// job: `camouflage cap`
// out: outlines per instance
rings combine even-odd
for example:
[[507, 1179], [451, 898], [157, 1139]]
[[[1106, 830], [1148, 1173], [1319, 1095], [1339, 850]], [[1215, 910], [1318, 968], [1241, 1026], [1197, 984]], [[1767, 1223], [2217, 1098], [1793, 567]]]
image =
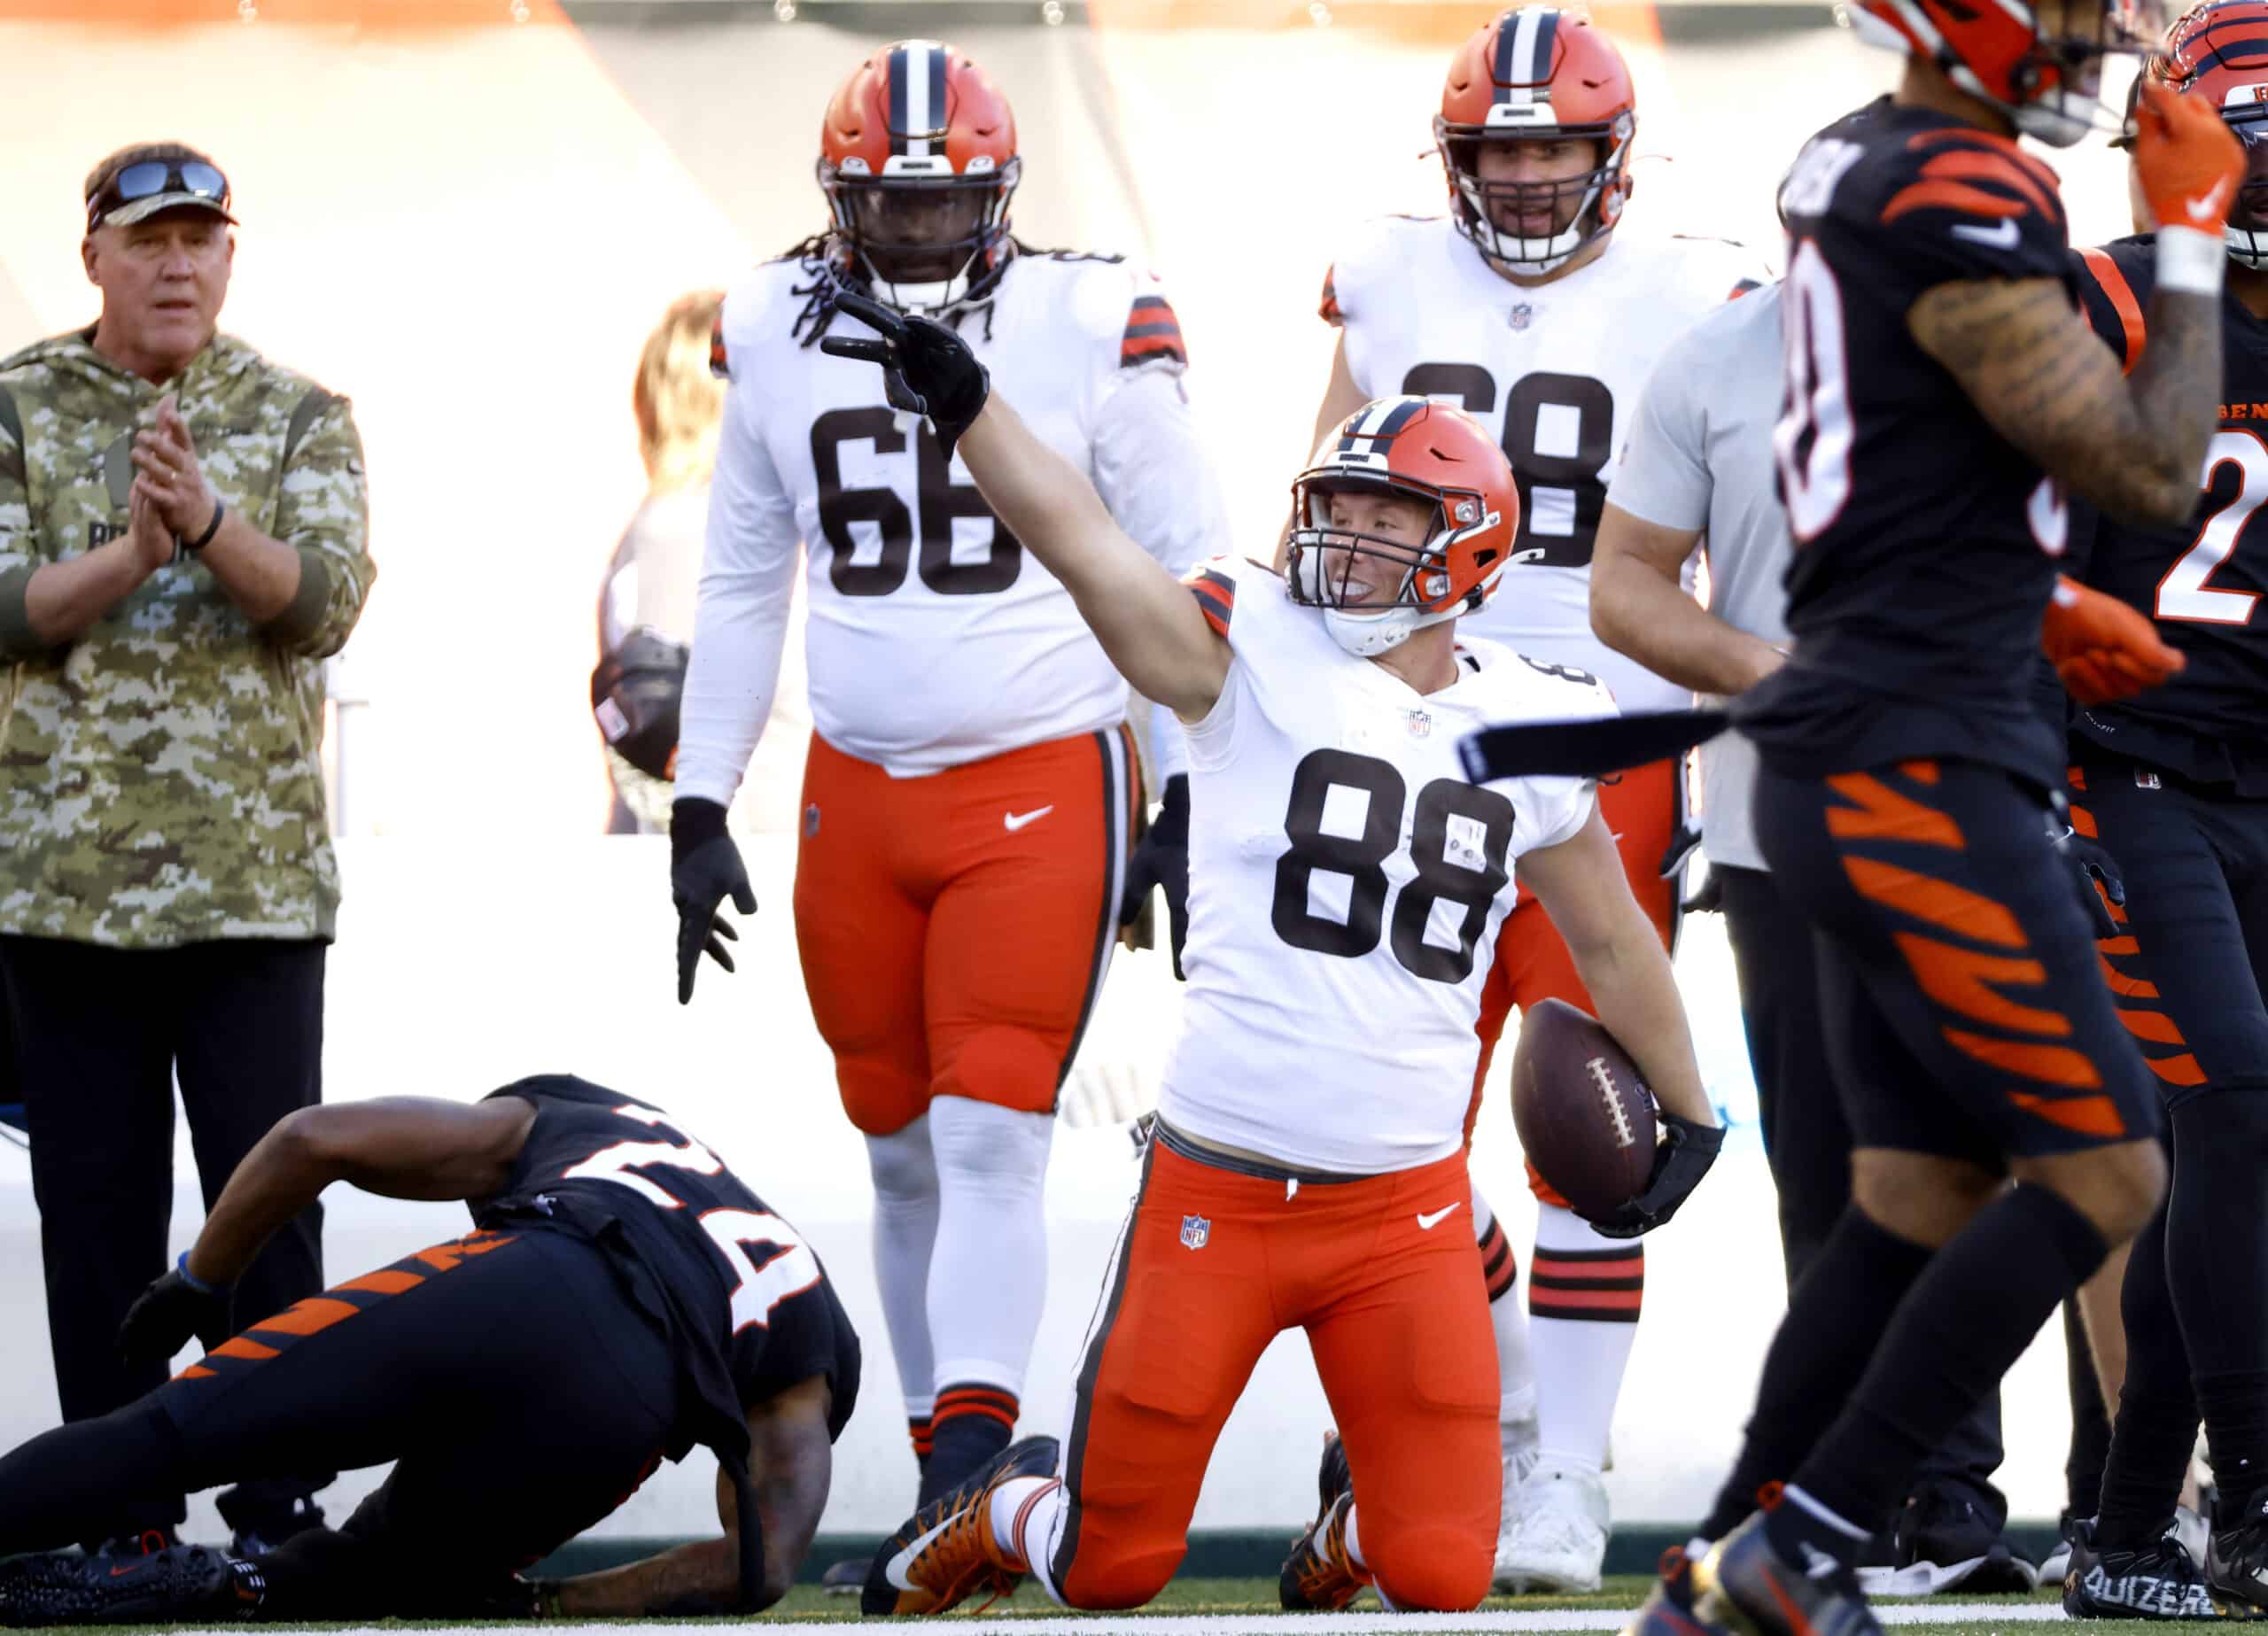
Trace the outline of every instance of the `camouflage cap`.
[[225, 175], [209, 157], [183, 143], [165, 142], [131, 144], [105, 157], [88, 174], [84, 187], [89, 228], [132, 225], [167, 209], [185, 207], [211, 211], [233, 224], [237, 221], [229, 212], [230, 190]]

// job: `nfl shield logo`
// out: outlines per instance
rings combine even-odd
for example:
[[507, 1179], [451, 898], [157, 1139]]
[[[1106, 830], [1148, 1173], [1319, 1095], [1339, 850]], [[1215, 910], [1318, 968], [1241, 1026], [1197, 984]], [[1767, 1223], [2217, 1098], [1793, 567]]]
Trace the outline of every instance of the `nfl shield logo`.
[[1407, 727], [1411, 737], [1421, 739], [1428, 737], [1432, 730], [1433, 723], [1429, 712], [1420, 708], [1410, 708], [1406, 712]]
[[1523, 331], [1529, 326], [1534, 315], [1534, 308], [1530, 303], [1521, 302], [1512, 306], [1509, 311], [1508, 321], [1511, 329], [1517, 331]]
[[1185, 1215], [1181, 1225], [1180, 1242], [1185, 1247], [1193, 1251], [1204, 1249], [1208, 1240], [1210, 1221], [1201, 1215]]

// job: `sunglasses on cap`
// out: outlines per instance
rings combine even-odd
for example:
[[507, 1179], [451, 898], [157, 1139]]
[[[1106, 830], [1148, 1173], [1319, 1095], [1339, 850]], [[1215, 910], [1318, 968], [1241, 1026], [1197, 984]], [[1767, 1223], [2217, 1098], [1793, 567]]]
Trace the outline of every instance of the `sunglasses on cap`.
[[101, 224], [109, 216], [140, 203], [146, 207], [129, 215], [127, 221], [138, 221], [159, 209], [179, 205], [202, 204], [228, 217], [230, 194], [227, 179], [217, 167], [200, 160], [145, 160], [124, 166], [102, 186], [89, 204], [89, 228]]

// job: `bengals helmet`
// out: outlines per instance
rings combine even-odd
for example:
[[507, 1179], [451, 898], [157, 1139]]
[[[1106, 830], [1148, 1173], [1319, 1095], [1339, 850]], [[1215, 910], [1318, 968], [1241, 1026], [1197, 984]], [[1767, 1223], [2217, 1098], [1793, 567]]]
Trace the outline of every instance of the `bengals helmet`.
[[2091, 24], [2044, 30], [2040, 0], [1998, 0], [1976, 5], [1966, 0], [1856, 0], [1847, 12], [1853, 30], [1867, 43], [1930, 59], [1958, 88], [2000, 107], [2021, 132], [2053, 146], [2070, 147], [2092, 130], [2117, 130], [2120, 112], [2101, 100], [2101, 61], [2107, 54], [2141, 54], [2152, 49], [2164, 25], [2161, 0], [2064, 0], [2052, 14], [2065, 19], [2090, 6], [2099, 7]]
[[932, 41], [909, 39], [878, 50], [852, 74], [827, 105], [817, 174], [832, 212], [835, 234], [855, 271], [871, 283], [878, 298], [902, 310], [939, 314], [982, 295], [1009, 260], [1007, 206], [1021, 174], [1013, 113], [1006, 98], [985, 73], [954, 47]]
[[[1559, 267], [1588, 243], [1612, 231], [1632, 189], [1629, 164], [1635, 124], [1635, 92], [1628, 69], [1613, 42], [1587, 17], [1542, 4], [1505, 11], [1464, 42], [1451, 63], [1433, 132], [1448, 179], [1456, 226], [1491, 263], [1516, 274], [1538, 276]], [[1502, 142], [1588, 139], [1597, 144], [1597, 165], [1584, 174], [1559, 182], [1484, 182], [1478, 167], [1482, 147]], [[1524, 235], [1502, 228], [1493, 206], [1534, 205], [1545, 198], [1552, 205], [1552, 227], [1539, 235]]]
[[2180, 94], [2209, 97], [2247, 150], [2248, 173], [2223, 232], [2229, 256], [2252, 269], [2268, 266], [2268, 0], [2209, 0], [2179, 18], [2169, 34], [2163, 51], [2151, 69]]
[[[1286, 576], [1292, 601], [1322, 609], [1329, 632], [1348, 651], [1367, 658], [1390, 650], [1419, 629], [1480, 609], [1493, 593], [1510, 559], [1521, 514], [1518, 489], [1509, 461], [1494, 439], [1467, 413], [1425, 398], [1402, 395], [1367, 403], [1327, 437], [1293, 485], [1293, 527], [1288, 538]], [[1418, 499], [1434, 508], [1425, 541], [1415, 545], [1331, 526], [1329, 498], [1350, 491]], [[1359, 567], [1383, 563], [1396, 588], [1389, 600], [1373, 600]]]

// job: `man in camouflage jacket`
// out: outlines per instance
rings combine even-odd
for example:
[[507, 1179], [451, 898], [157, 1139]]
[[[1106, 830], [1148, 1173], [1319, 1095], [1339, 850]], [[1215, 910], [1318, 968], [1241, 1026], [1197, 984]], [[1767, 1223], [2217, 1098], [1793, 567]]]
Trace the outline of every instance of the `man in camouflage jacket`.
[[[178, 144], [150, 144], [112, 154], [87, 179], [86, 272], [103, 294], [98, 322], [0, 360], [0, 972], [28, 1119], [58, 1394], [66, 1421], [107, 1413], [161, 1383], [163, 1367], [122, 1365], [114, 1339], [127, 1306], [166, 1265], [176, 1074], [208, 1206], [241, 1158], [278, 1118], [319, 1100], [323, 965], [339, 896], [320, 763], [324, 660], [346, 642], [371, 585], [362, 450], [347, 403], [216, 330], [235, 249], [227, 181], [205, 156]], [[237, 1320], [251, 1323], [322, 1289], [319, 1210], [311, 1209], [272, 1241], [234, 1291]], [[329, 1477], [311, 1474], [231, 1490], [221, 1503], [241, 1543], [270, 1544], [319, 1515], [307, 1498]], [[89, 1548], [179, 1524], [181, 1495], [138, 1496]]]

